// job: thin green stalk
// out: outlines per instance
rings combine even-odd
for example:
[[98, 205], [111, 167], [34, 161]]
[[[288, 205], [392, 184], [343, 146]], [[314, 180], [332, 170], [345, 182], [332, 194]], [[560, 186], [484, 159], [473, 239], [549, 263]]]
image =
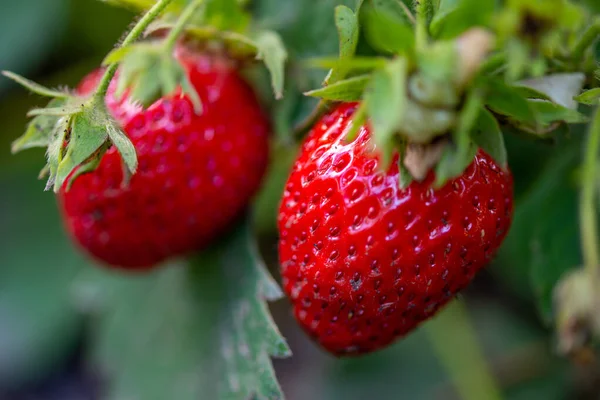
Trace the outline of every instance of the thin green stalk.
[[415, 40], [417, 49], [423, 49], [427, 46], [428, 38], [429, 14], [433, 7], [432, 0], [416, 0], [415, 3], [416, 21], [416, 25]]
[[426, 325], [430, 340], [436, 352], [438, 359], [446, 371], [462, 400], [502, 400], [502, 395], [492, 375], [478, 342], [477, 336], [469, 321], [468, 311], [462, 301], [458, 300], [453, 302], [436, 317]]
[[[158, 0], [154, 6], [148, 10], [144, 16], [140, 19], [122, 42], [121, 47], [127, 46], [131, 44], [141, 37], [146, 29], [164, 10], [173, 0]], [[118, 63], [113, 63], [106, 70], [100, 82], [96, 91], [96, 96], [103, 99], [108, 90], [110, 83], [118, 68]]]
[[598, 168], [598, 155], [600, 148], [600, 107], [598, 107], [595, 112], [589, 133], [588, 141], [586, 145], [586, 149], [583, 170], [583, 186], [580, 196], [580, 224], [582, 243], [582, 249], [585, 268], [597, 275], [600, 262], [600, 257], [598, 249], [598, 230], [596, 218], [597, 218], [594, 196], [597, 182], [596, 175]]
[[583, 56], [586, 50], [592, 45], [594, 41], [598, 39], [600, 35], [600, 18], [596, 18], [594, 21], [587, 29], [573, 48], [572, 53], [572, 60], [580, 60]]
[[189, 4], [185, 9], [175, 25], [170, 31], [164, 42], [165, 48], [170, 51], [175, 47], [177, 40], [185, 28], [187, 23], [191, 20], [197, 10], [204, 4], [204, 0], [196, 0]]

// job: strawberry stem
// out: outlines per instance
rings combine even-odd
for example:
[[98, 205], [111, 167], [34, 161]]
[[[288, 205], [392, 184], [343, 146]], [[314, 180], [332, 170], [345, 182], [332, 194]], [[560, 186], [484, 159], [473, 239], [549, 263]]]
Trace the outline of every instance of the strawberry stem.
[[426, 47], [428, 39], [429, 12], [433, 9], [432, 5], [431, 0], [416, 0], [415, 3], [416, 21], [416, 25], [415, 40], [417, 49], [423, 49]]
[[[122, 42], [121, 47], [127, 46], [131, 44], [141, 37], [146, 29], [164, 10], [173, 0], [158, 0], [154, 6], [148, 10], [140, 20], [135, 25]], [[119, 63], [113, 63], [108, 67], [103, 76], [96, 91], [95, 97], [103, 99], [107, 92], [111, 81], [115, 74], [118, 68]]]
[[204, 4], [204, 0], [194, 0], [190, 5], [186, 7], [181, 16], [173, 27], [170, 31], [164, 42], [165, 47], [170, 53], [174, 48], [177, 40], [185, 28], [186, 24], [191, 20], [197, 10]]
[[461, 399], [468, 400], [500, 400], [502, 395], [490, 371], [485, 358], [478, 343], [477, 335], [469, 321], [468, 311], [463, 301], [459, 300], [453, 302], [426, 326], [429, 337], [438, 358], [455, 387]]
[[595, 112], [594, 118], [589, 133], [588, 143], [587, 141], [583, 170], [583, 186], [580, 196], [580, 225], [582, 240], [582, 249], [585, 268], [596, 274], [598, 270], [600, 262], [600, 258], [598, 250], [598, 229], [596, 219], [595, 201], [594, 196], [597, 182], [596, 176], [598, 165], [598, 153], [600, 149], [600, 107], [598, 107]]

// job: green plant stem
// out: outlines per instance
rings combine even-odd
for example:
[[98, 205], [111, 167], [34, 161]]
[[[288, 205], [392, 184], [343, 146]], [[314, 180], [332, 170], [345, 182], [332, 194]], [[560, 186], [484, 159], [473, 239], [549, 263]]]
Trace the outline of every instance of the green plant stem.
[[580, 196], [580, 225], [582, 241], [582, 249], [585, 268], [597, 275], [600, 259], [598, 249], [598, 232], [596, 210], [594, 196], [597, 182], [596, 173], [598, 169], [598, 155], [600, 148], [600, 107], [598, 107], [595, 112], [593, 120], [590, 128], [588, 140], [586, 147], [583, 171], [583, 186]]
[[170, 31], [168, 35], [165, 39], [164, 44], [165, 48], [169, 51], [173, 50], [179, 37], [184, 30], [187, 24], [191, 19], [194, 15], [197, 10], [204, 4], [204, 0], [193, 0], [191, 4], [187, 6], [180, 17], [177, 22]]
[[583, 56], [586, 50], [592, 45], [594, 41], [598, 39], [600, 35], [600, 18], [596, 18], [583, 34], [576, 44], [574, 46], [572, 52], [572, 60], [580, 60]]
[[470, 323], [467, 309], [462, 301], [458, 300], [452, 303], [430, 322], [426, 326], [429, 337], [438, 358], [454, 385], [460, 397], [464, 400], [499, 400], [503, 398], [492, 375], [479, 345], [477, 336]]
[[[122, 42], [121, 47], [127, 46], [131, 44], [141, 37], [146, 29], [164, 10], [173, 0], [158, 0], [154, 6], [148, 10], [140, 20], [135, 25]], [[111, 81], [115, 74], [118, 68], [119, 63], [112, 63], [107, 69], [102, 77], [95, 94], [96, 97], [103, 99], [107, 92]]]
[[432, 5], [431, 0], [415, 0], [416, 24], [416, 34], [415, 40], [417, 49], [424, 49], [427, 44], [428, 39], [429, 11], [432, 10]]

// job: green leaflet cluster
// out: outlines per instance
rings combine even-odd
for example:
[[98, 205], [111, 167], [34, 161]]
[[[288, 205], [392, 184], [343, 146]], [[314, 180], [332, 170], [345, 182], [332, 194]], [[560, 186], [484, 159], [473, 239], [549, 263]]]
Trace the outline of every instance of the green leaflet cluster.
[[253, 233], [248, 223], [242, 223], [216, 246], [189, 260], [157, 270], [147, 275], [129, 277], [97, 269], [91, 270], [77, 285], [78, 303], [84, 305], [84, 311], [94, 320], [93, 358], [111, 381], [108, 399], [130, 399], [159, 400], [173, 397], [179, 400], [210, 399], [282, 399], [283, 395], [275, 377], [270, 357], [285, 357], [290, 355], [290, 351], [270, 316], [266, 300], [278, 300], [283, 294], [260, 260], [252, 237]]
[[134, 146], [106, 109], [103, 98], [97, 96], [83, 97], [68, 93], [49, 89], [9, 72], [4, 72], [4, 75], [26, 87], [34, 93], [52, 98], [47, 107], [31, 110], [27, 115], [33, 118], [23, 135], [12, 144], [12, 153], [35, 147], [47, 147], [47, 164], [41, 172], [40, 177], [48, 176], [46, 190], [53, 189], [56, 193], [67, 181], [67, 189], [77, 176], [96, 168], [105, 152], [113, 145], [117, 148], [123, 159], [126, 179], [137, 170], [137, 159]]
[[[118, 93], [123, 93], [125, 88], [131, 88], [131, 96], [146, 106], [166, 94], [171, 94], [178, 86], [194, 100], [196, 111], [200, 113], [201, 107], [200, 101], [187, 81], [180, 66], [173, 56], [173, 43], [183, 32], [186, 38], [195, 40], [205, 47], [215, 46], [239, 59], [252, 58], [263, 61], [271, 76], [272, 85], [276, 98], [283, 97], [284, 69], [287, 58], [287, 52], [278, 34], [274, 31], [253, 26], [250, 15], [243, 2], [236, 0], [201, 0], [191, 2], [175, 1], [164, 17], [152, 23], [146, 33], [150, 37], [157, 35], [157, 39], [133, 44], [116, 49], [105, 58], [105, 64], [122, 63], [122, 73], [118, 79]], [[115, 0], [111, 2], [144, 11], [152, 5], [152, 1]], [[163, 31], [169, 32], [166, 38], [162, 39]], [[185, 24], [180, 23], [185, 17]]]
[[[434, 164], [437, 177], [436, 185], [443, 185], [447, 180], [460, 174], [470, 163], [479, 146], [504, 166], [507, 160], [502, 131], [506, 126], [539, 136], [545, 136], [565, 124], [583, 123], [588, 120], [579, 112], [573, 97], [580, 94], [588, 71], [583, 67], [591, 62], [575, 58], [579, 48], [586, 47], [585, 57], [591, 57], [589, 50], [590, 42], [573, 41], [572, 37], [586, 36], [579, 29], [586, 20], [583, 8], [564, 0], [509, 2], [507, 6], [498, 9], [495, 1], [456, 1], [420, 2], [421, 6], [413, 10], [401, 2], [393, 0], [360, 0], [355, 11], [340, 5], [336, 10], [336, 19], [340, 40], [340, 55], [338, 59], [314, 59], [310, 65], [331, 70], [322, 88], [310, 91], [306, 95], [322, 98], [325, 102], [361, 101], [354, 123], [361, 126], [367, 119], [372, 126], [377, 147], [387, 166], [395, 150], [401, 154], [400, 166], [404, 171], [401, 185], [406, 185], [414, 178], [420, 180], [425, 177], [423, 163]], [[425, 147], [442, 141], [443, 151], [419, 160], [410, 154], [415, 147]], [[565, 53], [565, 66], [550, 65], [550, 59], [560, 47], [572, 49], [571, 54]], [[532, 20], [543, 23], [538, 31], [515, 31]], [[515, 56], [524, 49], [531, 49], [535, 42], [541, 46], [524, 58]], [[356, 52], [361, 38], [366, 40], [362, 47], [372, 50]], [[593, 101], [595, 93], [584, 94], [583, 101]], [[372, 56], [373, 52], [387, 56]]]

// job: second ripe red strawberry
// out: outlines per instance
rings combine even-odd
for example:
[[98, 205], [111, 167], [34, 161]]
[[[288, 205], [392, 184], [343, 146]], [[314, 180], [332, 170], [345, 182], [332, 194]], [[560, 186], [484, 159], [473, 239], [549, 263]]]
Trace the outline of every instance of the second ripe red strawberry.
[[[66, 227], [79, 246], [101, 262], [119, 267], [139, 269], [152, 267], [169, 258], [200, 249], [226, 228], [244, 208], [257, 189], [267, 166], [268, 152], [268, 123], [251, 88], [239, 75], [235, 67], [225, 59], [200, 54], [180, 46], [175, 55], [186, 70], [190, 81], [202, 100], [203, 112], [197, 116], [188, 97], [178, 94], [160, 99], [146, 110], [127, 99], [117, 100], [114, 95], [115, 87], [114, 80], [106, 99], [106, 104], [135, 146], [140, 167], [127, 187], [122, 186], [122, 166], [120, 157], [115, 148], [108, 149], [96, 171], [78, 177], [69, 191], [62, 187], [59, 197]], [[96, 72], [85, 78], [78, 89], [81, 94], [93, 92], [102, 74]]]
[[344, 139], [356, 106], [348, 103], [338, 107], [319, 122], [308, 136], [286, 186], [278, 221], [280, 237], [279, 250], [284, 289], [292, 301], [296, 318], [302, 327], [325, 349], [337, 355], [366, 353], [383, 347], [409, 332], [433, 315], [471, 281], [476, 273], [488, 263], [502, 242], [510, 226], [513, 209], [512, 177], [481, 150], [464, 173], [438, 190], [432, 189], [433, 173], [422, 183], [414, 182], [405, 190], [400, 189], [397, 157], [386, 172], [380, 172], [369, 126], [364, 126], [354, 141]]

